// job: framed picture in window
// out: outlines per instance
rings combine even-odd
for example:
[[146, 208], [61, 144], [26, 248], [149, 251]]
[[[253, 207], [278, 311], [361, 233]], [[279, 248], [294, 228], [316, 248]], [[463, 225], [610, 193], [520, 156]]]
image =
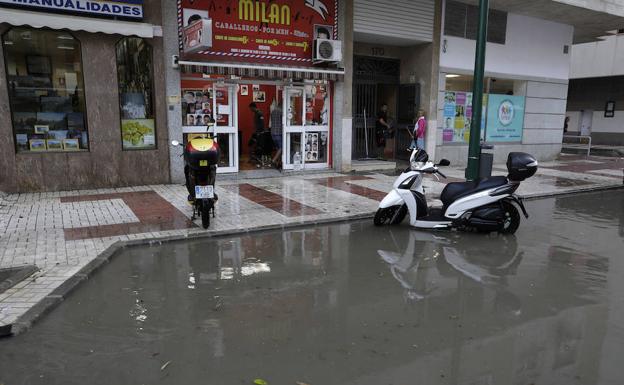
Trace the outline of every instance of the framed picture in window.
[[47, 150], [46, 141], [45, 139], [30, 139], [29, 141], [29, 145], [30, 151], [45, 151]]
[[59, 151], [63, 150], [63, 145], [62, 140], [52, 139], [47, 139], [46, 141], [47, 149], [50, 151]]
[[34, 132], [37, 134], [45, 134], [49, 132], [49, 125], [34, 125]]
[[63, 149], [66, 151], [76, 151], [80, 149], [79, 140], [77, 139], [63, 139], [62, 141], [63, 145]]
[[45, 56], [28, 55], [26, 58], [26, 62], [28, 74], [33, 75], [48, 75], [52, 74], [50, 57]]
[[615, 101], [607, 101], [605, 107], [604, 117], [609, 118], [613, 118], [615, 114]]

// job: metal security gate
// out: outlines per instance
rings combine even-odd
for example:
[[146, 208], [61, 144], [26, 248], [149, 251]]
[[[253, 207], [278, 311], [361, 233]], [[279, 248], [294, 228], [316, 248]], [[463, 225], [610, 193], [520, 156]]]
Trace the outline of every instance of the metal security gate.
[[379, 92], [380, 86], [398, 86], [400, 73], [400, 60], [373, 57], [355, 56], [354, 61], [353, 100], [353, 115], [352, 158], [357, 159], [366, 157], [366, 143], [368, 139], [368, 156], [373, 157], [378, 156], [375, 142], [375, 125], [377, 113], [380, 107]]

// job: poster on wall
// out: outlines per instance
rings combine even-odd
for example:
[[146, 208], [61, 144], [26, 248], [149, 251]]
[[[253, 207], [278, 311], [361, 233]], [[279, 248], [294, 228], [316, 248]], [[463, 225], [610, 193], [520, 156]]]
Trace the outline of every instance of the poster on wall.
[[154, 119], [122, 119], [122, 135], [123, 149], [138, 149], [155, 148], [155, 138]]
[[[446, 91], [444, 95], [443, 124], [443, 143], [468, 143], [470, 136], [470, 130], [472, 118], [472, 93], [468, 92], [464, 92]], [[483, 95], [483, 105], [481, 125], [481, 137], [483, 138], [487, 105], [487, 95]]]
[[201, 49], [197, 49], [200, 43], [194, 42], [193, 53], [187, 53], [185, 57], [198, 56], [213, 60], [291, 64], [300, 65], [312, 65], [312, 56], [313, 40], [318, 37], [336, 39], [338, 27], [337, 22], [338, 0], [241, 0], [227, 1], [201, 0], [182, 0], [178, 2], [179, 13], [180, 48], [189, 47], [185, 41], [190, 35], [185, 33], [186, 28], [192, 26], [195, 21], [204, 20], [203, 25], [211, 24], [211, 42], [201, 43]]
[[311, 133], [306, 135], [307, 140], [305, 147], [305, 161], [310, 162], [315, 162], [319, 160], [319, 133]]
[[523, 133], [525, 98], [524, 96], [515, 96], [494, 94], [489, 95], [487, 124], [486, 133], [486, 142], [521, 142]]

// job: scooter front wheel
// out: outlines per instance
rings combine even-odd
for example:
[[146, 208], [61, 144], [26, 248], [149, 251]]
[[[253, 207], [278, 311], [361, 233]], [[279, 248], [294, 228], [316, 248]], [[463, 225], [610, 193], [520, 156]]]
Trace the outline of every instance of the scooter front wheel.
[[406, 205], [397, 205], [384, 208], [379, 208], [376, 213], [373, 220], [375, 226], [380, 226], [388, 224], [400, 224], [403, 220], [407, 213], [407, 209]]

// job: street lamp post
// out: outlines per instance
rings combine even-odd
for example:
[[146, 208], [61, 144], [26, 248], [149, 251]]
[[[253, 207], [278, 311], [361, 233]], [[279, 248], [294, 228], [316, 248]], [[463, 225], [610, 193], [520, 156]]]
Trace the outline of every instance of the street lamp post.
[[483, 92], [483, 84], [487, 36], [488, 14], [489, 0], [479, 0], [479, 18], [476, 45], [473, 92], [472, 105], [472, 121], [470, 127], [468, 161], [465, 176], [468, 181], [475, 181], [479, 176], [479, 167], [481, 151], [480, 143], [481, 131]]

